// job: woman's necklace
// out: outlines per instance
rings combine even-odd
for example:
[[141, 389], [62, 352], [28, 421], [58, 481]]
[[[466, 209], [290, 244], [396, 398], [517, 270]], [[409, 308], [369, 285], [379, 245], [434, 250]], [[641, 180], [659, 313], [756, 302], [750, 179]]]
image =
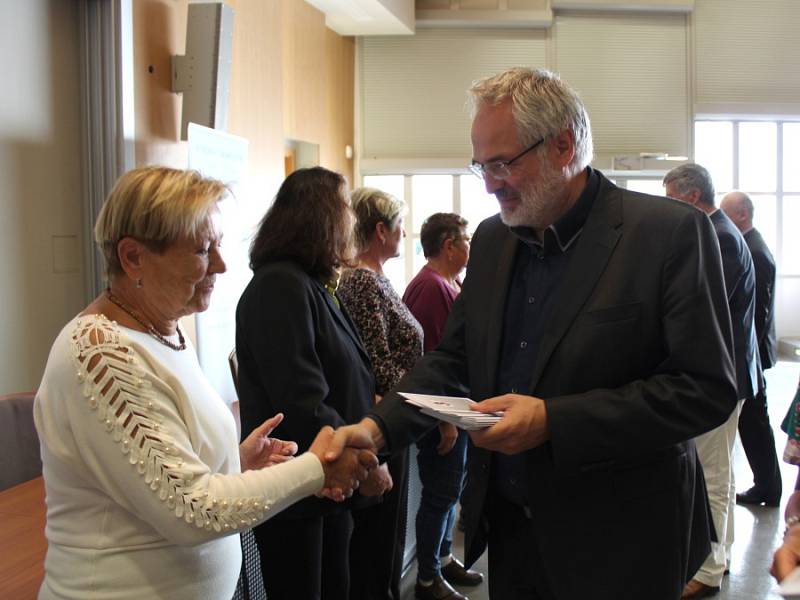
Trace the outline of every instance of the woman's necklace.
[[176, 344], [168, 339], [147, 322], [135, 311], [124, 303], [112, 293], [110, 289], [106, 289], [106, 295], [109, 300], [125, 312], [146, 329], [149, 334], [167, 347], [177, 351], [181, 351], [186, 349], [185, 339], [178, 325], [176, 325], [177, 332], [180, 343]]

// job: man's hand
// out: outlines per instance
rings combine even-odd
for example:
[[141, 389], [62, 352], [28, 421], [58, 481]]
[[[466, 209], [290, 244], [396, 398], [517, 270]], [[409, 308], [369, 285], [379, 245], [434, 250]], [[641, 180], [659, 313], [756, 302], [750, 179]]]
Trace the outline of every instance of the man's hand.
[[550, 438], [545, 404], [543, 400], [535, 397], [516, 394], [507, 394], [501, 396], [485, 400], [472, 406], [472, 409], [484, 413], [501, 412], [505, 413], [499, 422], [488, 428], [469, 432], [470, 438], [477, 447], [512, 455], [539, 446]]
[[258, 469], [289, 461], [296, 453], [298, 448], [296, 443], [268, 437], [271, 432], [281, 423], [284, 417], [282, 413], [278, 413], [253, 430], [240, 445], [240, 463], [242, 472], [253, 469]]
[[388, 470], [388, 466], [385, 463], [371, 470], [369, 476], [363, 483], [359, 489], [360, 494], [364, 496], [379, 496], [391, 490], [393, 486], [392, 478]]
[[336, 459], [332, 461], [326, 458], [326, 452], [333, 440], [334, 432], [330, 426], [324, 426], [313, 441], [309, 450], [319, 458], [325, 475], [325, 484], [318, 494], [339, 502], [351, 496], [354, 490], [358, 488], [361, 482], [367, 479], [371, 471], [378, 466], [377, 456], [369, 449], [351, 448], [344, 448]]
[[440, 435], [440, 441], [437, 447], [437, 453], [442, 456], [443, 456], [450, 452], [454, 446], [458, 437], [458, 431], [455, 425], [443, 421], [439, 421], [438, 428]]
[[326, 461], [333, 461], [337, 460], [343, 450], [348, 447], [363, 449], [369, 449], [374, 453], [382, 447], [384, 443], [383, 437], [380, 429], [375, 421], [369, 418], [364, 418], [362, 421], [356, 424], [339, 427], [335, 432], [330, 445], [325, 454]]

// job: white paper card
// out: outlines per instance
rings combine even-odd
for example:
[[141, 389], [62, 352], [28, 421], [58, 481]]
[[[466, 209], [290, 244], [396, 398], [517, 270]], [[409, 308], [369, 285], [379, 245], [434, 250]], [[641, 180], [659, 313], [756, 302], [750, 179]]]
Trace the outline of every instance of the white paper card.
[[785, 598], [792, 600], [800, 600], [800, 567], [796, 567], [781, 583], [778, 592]]
[[409, 393], [399, 393], [405, 401], [420, 408], [423, 414], [451, 423], [457, 427], [466, 430], [473, 430], [485, 428], [494, 424], [502, 418], [502, 413], [482, 413], [474, 411], [468, 407], [476, 402], [468, 398]]

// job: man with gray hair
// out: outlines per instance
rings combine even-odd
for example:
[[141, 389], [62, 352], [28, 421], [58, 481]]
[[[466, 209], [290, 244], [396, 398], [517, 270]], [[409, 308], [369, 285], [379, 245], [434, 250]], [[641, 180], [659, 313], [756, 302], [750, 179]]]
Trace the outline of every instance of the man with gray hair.
[[476, 411], [503, 416], [491, 427], [470, 431], [467, 492], [470, 506], [465, 539], [468, 566], [488, 547], [490, 597], [499, 600], [551, 600], [640, 598], [675, 600], [710, 550], [707, 497], [692, 438], [725, 422], [736, 403], [730, 331], [718, 246], [709, 220], [691, 207], [620, 189], [591, 167], [592, 141], [588, 114], [575, 91], [549, 71], [516, 68], [475, 83], [470, 90], [474, 104], [471, 169], [497, 199], [501, 213], [482, 222], [474, 235], [467, 275], [438, 348], [425, 354], [365, 420], [336, 431], [329, 458], [359, 433], [371, 436], [376, 447], [396, 452], [437, 423], [403, 400], [398, 391], [472, 397]]
[[754, 207], [749, 195], [739, 191], [732, 191], [722, 198], [720, 207], [742, 233], [753, 260], [756, 281], [755, 328], [762, 370], [759, 390], [755, 397], [747, 399], [742, 408], [739, 420], [739, 435], [753, 474], [754, 486], [736, 496], [737, 503], [773, 507], [779, 507], [782, 489], [782, 481], [775, 443], [767, 409], [766, 382], [762, 372], [776, 364], [777, 352], [774, 312], [776, 268], [774, 258], [760, 232], [753, 225]]
[[759, 390], [760, 368], [754, 325], [755, 303], [755, 273], [750, 253], [740, 232], [723, 211], [716, 209], [714, 186], [709, 172], [702, 166], [691, 163], [677, 167], [666, 174], [663, 180], [668, 196], [695, 206], [710, 217], [719, 241], [728, 306], [733, 330], [734, 357], [739, 404], [724, 424], [696, 438], [697, 449], [705, 475], [712, 515], [718, 539], [712, 546], [712, 552], [686, 587], [683, 598], [700, 598], [718, 592], [725, 571], [730, 561], [730, 548], [733, 542], [733, 518], [735, 503], [735, 489], [732, 465], [732, 456], [737, 428], [739, 409], [743, 401], [752, 399]]

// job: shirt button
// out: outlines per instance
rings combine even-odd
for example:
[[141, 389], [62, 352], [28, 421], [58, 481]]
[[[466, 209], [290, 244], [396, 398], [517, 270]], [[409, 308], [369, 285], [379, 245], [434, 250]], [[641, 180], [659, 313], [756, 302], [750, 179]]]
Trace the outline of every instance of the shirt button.
[[527, 301], [529, 304], [533, 304], [535, 302], [535, 298], [532, 296], [528, 298]]
[[527, 347], [527, 343], [526, 341], [522, 341], [520, 344], [520, 348], [525, 349]]

